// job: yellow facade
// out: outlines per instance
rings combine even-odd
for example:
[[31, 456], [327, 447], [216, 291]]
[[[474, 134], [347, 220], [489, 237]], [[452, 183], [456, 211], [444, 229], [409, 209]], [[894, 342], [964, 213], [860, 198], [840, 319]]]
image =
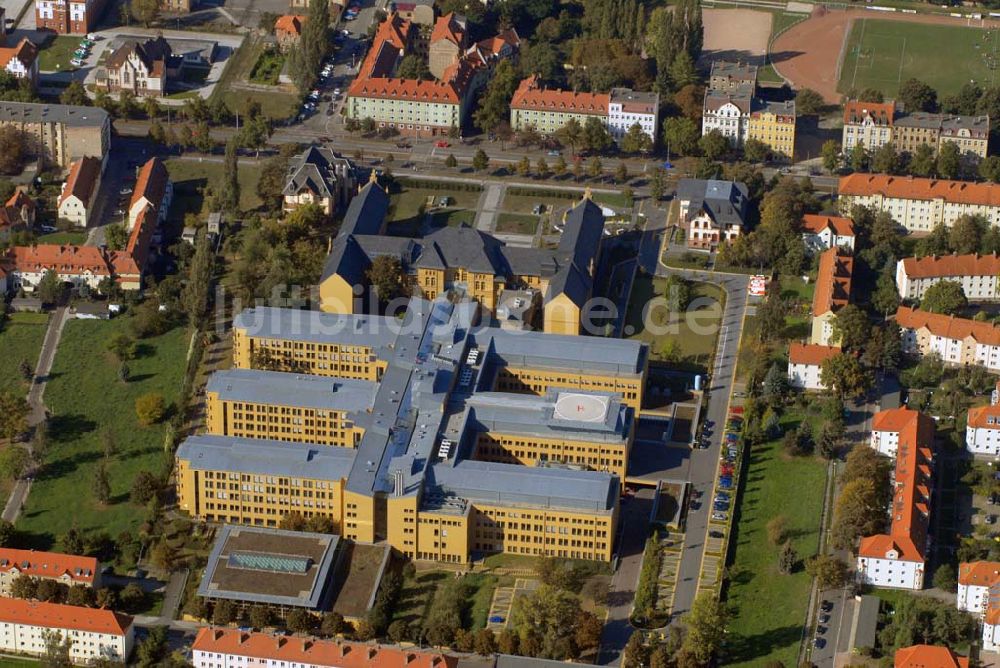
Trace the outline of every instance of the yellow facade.
[[374, 349], [370, 346], [296, 341], [258, 337], [238, 328], [233, 330], [233, 367], [241, 369], [259, 369], [374, 381], [379, 381], [387, 363], [376, 358]]
[[518, 434], [484, 433], [479, 434], [472, 457], [476, 460], [530, 466], [553, 462], [583, 466], [591, 470], [604, 471], [616, 474], [624, 485], [628, 457], [634, 433], [629, 433], [625, 442], [618, 444], [587, 441], [567, 438], [543, 438]]
[[548, 301], [543, 307], [544, 332], [552, 334], [577, 335], [581, 334], [581, 313], [579, 307], [563, 293]]
[[342, 534], [346, 537], [356, 541], [373, 543], [377, 541], [376, 530], [379, 498], [369, 495], [364, 495], [344, 490], [344, 513]]
[[510, 392], [542, 396], [551, 388], [611, 392], [621, 393], [623, 402], [638, 412], [642, 404], [644, 370], [638, 375], [620, 376], [604, 375], [596, 373], [572, 372], [560, 369], [539, 369], [509, 366], [501, 368], [494, 390], [502, 392]]
[[467, 563], [470, 559], [470, 518], [468, 507], [464, 514], [442, 511], [423, 511], [418, 513], [417, 524], [417, 541], [416, 550], [412, 556], [418, 559], [454, 563]]
[[296, 512], [307, 518], [315, 516], [330, 517], [339, 533], [341, 525], [344, 481], [288, 478], [280, 476], [253, 475], [239, 472], [202, 470], [193, 469], [189, 461], [179, 458], [175, 461], [176, 485], [179, 508], [201, 520], [270, 527], [277, 527], [285, 515]]
[[779, 153], [790, 159], [794, 156], [795, 134], [795, 118], [766, 111], [754, 112], [748, 120], [747, 138], [762, 142], [770, 147], [772, 151]]
[[364, 433], [363, 429], [355, 425], [346, 412], [330, 410], [299, 407], [288, 405], [241, 402], [220, 399], [218, 392], [206, 392], [206, 430], [208, 434], [237, 437], [311, 443], [333, 446], [356, 448]]
[[337, 273], [319, 283], [320, 303], [320, 309], [326, 313], [345, 314], [355, 314], [355, 295], [353, 286]]
[[473, 551], [597, 560], [606, 562], [611, 560], [618, 515], [618, 506], [611, 513], [591, 513], [554, 509], [518, 508], [479, 504], [473, 509], [471, 547]]

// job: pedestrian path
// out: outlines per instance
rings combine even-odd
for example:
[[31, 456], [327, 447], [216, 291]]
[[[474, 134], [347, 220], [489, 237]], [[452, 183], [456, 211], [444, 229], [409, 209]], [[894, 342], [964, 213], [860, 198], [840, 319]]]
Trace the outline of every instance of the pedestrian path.
[[502, 201], [507, 186], [503, 183], [490, 182], [486, 184], [485, 190], [480, 199], [479, 206], [475, 221], [475, 226], [477, 230], [487, 233], [493, 233], [496, 225], [496, 215]]

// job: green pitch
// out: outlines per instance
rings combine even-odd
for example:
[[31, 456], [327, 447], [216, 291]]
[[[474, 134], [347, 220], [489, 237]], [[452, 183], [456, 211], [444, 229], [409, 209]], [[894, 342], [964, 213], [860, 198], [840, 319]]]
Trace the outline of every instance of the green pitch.
[[911, 78], [918, 78], [937, 90], [940, 97], [956, 92], [971, 79], [984, 88], [1000, 82], [1000, 29], [986, 29], [975, 27], [943, 26], [874, 19], [860, 19], [853, 23], [844, 52], [838, 89], [842, 93], [870, 88], [880, 89], [887, 98], [895, 96], [901, 83]]

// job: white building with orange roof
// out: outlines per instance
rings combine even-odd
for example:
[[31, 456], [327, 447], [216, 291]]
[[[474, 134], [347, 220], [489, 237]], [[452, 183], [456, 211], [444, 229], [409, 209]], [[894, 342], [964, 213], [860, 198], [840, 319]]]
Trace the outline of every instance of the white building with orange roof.
[[173, 187], [169, 178], [169, 174], [162, 160], [155, 156], [145, 163], [140, 170], [128, 209], [128, 229], [132, 230], [143, 211], [147, 207], [151, 208], [157, 212], [158, 219], [161, 223], [166, 219], [172, 199]]
[[314, 668], [456, 668], [459, 662], [455, 657], [437, 652], [409, 648], [405, 649], [355, 642], [245, 632], [227, 628], [201, 628], [192, 644], [191, 660], [195, 668], [245, 668], [250, 665], [259, 668], [280, 668], [300, 666]]
[[998, 288], [998, 277], [1000, 277], [1000, 257], [995, 253], [990, 255], [971, 254], [916, 257], [903, 258], [897, 262], [896, 281], [899, 294], [902, 299], [920, 300], [928, 288], [941, 281], [952, 281], [960, 283], [967, 298], [971, 301], [993, 300], [1000, 299]]
[[838, 201], [841, 212], [848, 214], [855, 205], [870, 207], [878, 211], [888, 212], [896, 222], [911, 232], [930, 232], [939, 224], [951, 226], [958, 217], [965, 215], [980, 215], [986, 218], [991, 225], [1000, 225], [1000, 184], [982, 183], [879, 174], [854, 173], [840, 178], [838, 189]]
[[973, 364], [985, 367], [989, 371], [1000, 372], [1000, 328], [990, 323], [954, 317], [901, 306], [896, 310], [895, 319], [902, 332], [902, 349], [905, 354], [920, 356], [936, 352], [946, 364], [963, 366]]
[[790, 343], [789, 348], [788, 379], [790, 386], [800, 389], [815, 390], [821, 390], [826, 389], [821, 380], [821, 369], [823, 362], [839, 353], [842, 348], [835, 346], [824, 346], [812, 344]]
[[894, 101], [879, 103], [850, 100], [844, 106], [842, 141], [842, 149], [846, 153], [852, 149], [856, 144], [860, 144], [870, 151], [874, 150], [892, 141], [892, 131], [896, 110]]
[[969, 659], [957, 654], [948, 647], [921, 644], [898, 649], [894, 656], [894, 668], [969, 668]]
[[973, 454], [988, 455], [996, 457], [1000, 455], [1000, 406], [991, 405], [970, 408], [967, 415], [966, 438], [966, 449]]
[[850, 302], [854, 262], [854, 257], [835, 247], [826, 251], [820, 256], [818, 273], [816, 281], [813, 300], [811, 333], [810, 342], [817, 345], [828, 346], [836, 343], [833, 328], [834, 315]]
[[69, 652], [70, 659], [77, 664], [86, 664], [102, 658], [124, 663], [132, 652], [134, 641], [134, 629], [131, 617], [106, 610], [9, 598], [0, 598], [0, 651], [40, 656], [46, 653], [46, 636], [54, 632], [71, 641]]
[[815, 252], [837, 247], [846, 248], [853, 250], [855, 246], [855, 235], [853, 221], [849, 218], [834, 216], [814, 214], [805, 214], [802, 219], [800, 231], [803, 241], [808, 249]]
[[[16, 229], [32, 225], [35, 221], [37, 211], [37, 207], [34, 201], [19, 188], [0, 209], [0, 241], [7, 241], [10, 237], [10, 233]], [[0, 290], [1, 295], [6, 290]]]
[[984, 650], [991, 651], [1000, 651], [1000, 563], [983, 561], [960, 563], [959, 567], [956, 605], [958, 609], [972, 613], [980, 617], [983, 623], [982, 642]]
[[57, 208], [59, 218], [70, 222], [79, 227], [87, 227], [100, 184], [102, 165], [99, 159], [92, 157], [85, 157], [76, 161], [71, 165], [69, 174], [63, 185]]
[[16, 246], [8, 250], [0, 261], [4, 263], [8, 272], [8, 289], [22, 289], [27, 293], [32, 293], [49, 270], [55, 271], [61, 281], [78, 288], [84, 286], [96, 291], [101, 281], [112, 275], [107, 255], [99, 247], [50, 244], [40, 244], [32, 246]]
[[922, 443], [928, 443], [933, 440], [934, 424], [932, 418], [918, 411], [903, 407], [881, 411], [873, 415], [870, 441], [870, 446], [881, 454], [895, 458], [901, 439], [908, 437]]
[[0, 47], [0, 67], [18, 79], [25, 79], [30, 82], [33, 88], [37, 83], [39, 70], [38, 59], [38, 49], [28, 38], [22, 38], [17, 44], [11, 47]]
[[911, 418], [899, 433], [892, 493], [889, 510], [889, 529], [887, 533], [863, 537], [860, 543], [856, 564], [856, 577], [859, 583], [880, 587], [919, 590], [924, 586], [925, 556], [928, 545], [928, 528], [930, 512], [934, 430], [932, 421], [929, 430], [922, 428], [924, 415], [915, 419]]
[[49, 552], [8, 548], [0, 548], [0, 597], [11, 597], [11, 583], [20, 576], [27, 576], [37, 579], [50, 579], [69, 586], [78, 585], [97, 588], [99, 584], [98, 562], [96, 558]]

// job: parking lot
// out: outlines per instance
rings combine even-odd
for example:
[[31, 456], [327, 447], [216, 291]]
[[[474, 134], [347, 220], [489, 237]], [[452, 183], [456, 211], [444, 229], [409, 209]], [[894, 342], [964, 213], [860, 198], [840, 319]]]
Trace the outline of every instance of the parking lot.
[[487, 621], [487, 627], [497, 633], [501, 631], [509, 625], [511, 611], [516, 598], [531, 593], [539, 587], [539, 581], [526, 578], [516, 578], [514, 586], [504, 587], [497, 587], [494, 592]]
[[673, 601], [685, 539], [685, 534], [677, 532], [670, 532], [661, 539], [661, 563], [657, 586], [657, 608], [666, 611], [669, 615], [673, 606]]

